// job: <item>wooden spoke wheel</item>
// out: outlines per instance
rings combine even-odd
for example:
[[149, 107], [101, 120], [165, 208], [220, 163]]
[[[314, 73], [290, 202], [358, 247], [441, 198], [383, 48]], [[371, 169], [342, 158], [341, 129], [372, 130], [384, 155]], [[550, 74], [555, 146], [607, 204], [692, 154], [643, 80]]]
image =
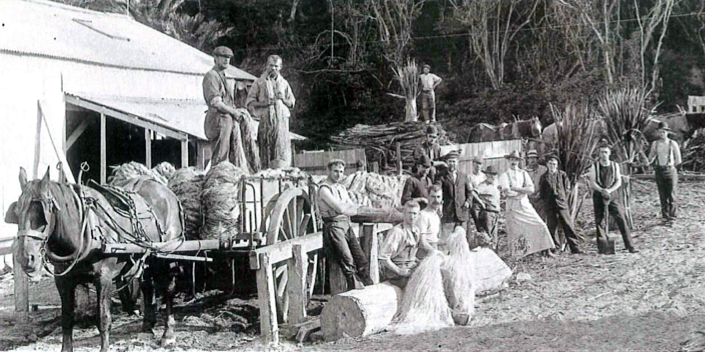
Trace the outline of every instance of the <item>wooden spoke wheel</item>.
[[[261, 225], [261, 231], [266, 234], [266, 245], [272, 245], [278, 242], [286, 241], [316, 232], [318, 228], [316, 221], [315, 209], [308, 194], [302, 188], [292, 188], [284, 191], [269, 202], [266, 213]], [[288, 322], [289, 296], [287, 291], [288, 277], [288, 265], [285, 261], [273, 265], [273, 271], [278, 320], [283, 323]], [[318, 254], [310, 254], [307, 276], [307, 301], [311, 294], [315, 283]]]

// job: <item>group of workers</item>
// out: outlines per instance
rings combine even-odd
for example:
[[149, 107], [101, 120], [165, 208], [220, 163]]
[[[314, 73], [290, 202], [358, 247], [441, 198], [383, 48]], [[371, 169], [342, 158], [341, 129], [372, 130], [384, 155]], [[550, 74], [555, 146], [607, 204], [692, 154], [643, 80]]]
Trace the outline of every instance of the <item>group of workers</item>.
[[[439, 133], [434, 125], [428, 125], [426, 142], [418, 146], [414, 154], [416, 160], [413, 175], [407, 179], [402, 196], [403, 222], [393, 227], [385, 237], [378, 254], [381, 278], [403, 288], [419, 261], [433, 251], [443, 251], [444, 241], [453, 231], [464, 231], [470, 248], [487, 247], [496, 251], [498, 247], [498, 222], [500, 214], [500, 199], [504, 197], [506, 204], [504, 213], [509, 252], [513, 255], [521, 257], [536, 253], [551, 257], [568, 247], [573, 254], [584, 254], [584, 238], [576, 231], [568, 204], [568, 200], [572, 185], [566, 173], [560, 169], [560, 158], [553, 154], [546, 156], [546, 166], [538, 165], [538, 153], [532, 149], [526, 153], [527, 165], [525, 169], [519, 167], [523, 158], [516, 150], [505, 156], [510, 167], [501, 174], [493, 164], [483, 168], [484, 160], [479, 156], [473, 157], [470, 174], [458, 169], [460, 152], [455, 150], [440, 156], [440, 148], [436, 142]], [[340, 182], [344, 176], [345, 162], [335, 158], [328, 163], [329, 176], [321, 186], [318, 200], [324, 223], [324, 247], [329, 257], [341, 265], [350, 289], [355, 287], [356, 277], [365, 285], [371, 284], [368, 261], [351, 227], [350, 216], [355, 215], [358, 207], [352, 203], [345, 188]], [[637, 254], [625, 217], [624, 205], [617, 192], [622, 185], [622, 177], [619, 163], [611, 160], [611, 146], [604, 140], [597, 146], [598, 158], [585, 175], [593, 195], [593, 206], [597, 230], [596, 241], [599, 254], [608, 254], [607, 219], [609, 213], [615, 219], [623, 239], [624, 251]], [[677, 165], [682, 161], [677, 143], [668, 138], [668, 126], [663, 124], [658, 127], [662, 138], [652, 144], [648, 162], [655, 166], [663, 219], [669, 223], [676, 218]], [[563, 230], [564, 236], [558, 236], [559, 225]], [[474, 229], [468, 226], [471, 217], [474, 223]]]

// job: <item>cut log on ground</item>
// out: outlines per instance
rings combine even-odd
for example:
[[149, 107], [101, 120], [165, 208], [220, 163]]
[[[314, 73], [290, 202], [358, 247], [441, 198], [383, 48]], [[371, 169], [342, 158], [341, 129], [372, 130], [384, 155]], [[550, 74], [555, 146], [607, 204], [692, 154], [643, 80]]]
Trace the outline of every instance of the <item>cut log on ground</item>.
[[474, 261], [475, 269], [475, 276], [476, 294], [482, 293], [484, 291], [489, 291], [501, 287], [505, 281], [511, 277], [512, 273], [511, 269], [499, 258], [495, 252], [487, 248], [480, 248], [471, 251], [471, 255]]
[[356, 290], [350, 291], [333, 296], [323, 309], [321, 316], [321, 325], [324, 337], [328, 341], [336, 340], [345, 337], [356, 337], [367, 336], [384, 330], [391, 322], [396, 313], [402, 299], [402, 289], [389, 283], [381, 283]]

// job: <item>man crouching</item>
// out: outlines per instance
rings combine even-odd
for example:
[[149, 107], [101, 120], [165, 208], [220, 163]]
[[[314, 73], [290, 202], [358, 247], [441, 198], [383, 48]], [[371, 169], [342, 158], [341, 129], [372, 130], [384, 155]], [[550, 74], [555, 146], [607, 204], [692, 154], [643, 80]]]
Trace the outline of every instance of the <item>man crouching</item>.
[[420, 212], [420, 205], [415, 200], [410, 200], [404, 206], [403, 223], [395, 226], [389, 231], [381, 248], [379, 254], [379, 260], [382, 277], [382, 282], [387, 280], [391, 283], [404, 289], [414, 269], [417, 265], [417, 252], [419, 248], [419, 231], [415, 224]]
[[329, 260], [337, 262], [346, 278], [348, 290], [355, 288], [355, 275], [357, 274], [359, 279], [366, 286], [373, 284], [369, 274], [368, 260], [361, 247], [357, 237], [351, 227], [350, 216], [357, 214], [358, 206], [352, 202], [345, 186], [340, 183], [344, 177], [345, 162], [340, 159], [332, 159], [327, 165], [329, 173], [328, 178], [320, 184], [318, 203], [323, 223], [323, 247]]

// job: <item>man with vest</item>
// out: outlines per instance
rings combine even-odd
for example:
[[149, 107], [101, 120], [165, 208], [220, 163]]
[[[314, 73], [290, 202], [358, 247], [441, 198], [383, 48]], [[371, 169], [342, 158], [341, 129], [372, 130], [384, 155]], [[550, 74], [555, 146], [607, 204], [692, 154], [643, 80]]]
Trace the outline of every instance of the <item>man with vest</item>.
[[[546, 173], [547, 167], [538, 163], [538, 152], [532, 148], [526, 153], [527, 165], [525, 169], [529, 174], [533, 182], [536, 187], [535, 192], [529, 195], [529, 201], [542, 219], [546, 220], [546, 214], [543, 202], [539, 194], [539, 185], [542, 175]], [[560, 245], [557, 241], [556, 245]]]
[[467, 231], [467, 222], [469, 218], [469, 209], [472, 198], [472, 188], [468, 180], [468, 175], [458, 169], [459, 163], [460, 151], [454, 150], [449, 152], [443, 157], [446, 161], [448, 168], [447, 172], [439, 177], [443, 193], [443, 211], [442, 222], [443, 234], [446, 236], [453, 232], [456, 226], [463, 227], [467, 232], [468, 243], [471, 249], [474, 247], [474, 232]]
[[355, 289], [356, 274], [365, 286], [373, 284], [369, 274], [368, 260], [361, 247], [357, 237], [351, 227], [350, 216], [357, 214], [358, 206], [352, 202], [345, 187], [341, 182], [344, 178], [345, 161], [339, 159], [331, 159], [327, 166], [329, 173], [328, 177], [321, 184], [319, 190], [318, 203], [323, 223], [323, 246], [328, 259], [337, 263], [345, 276], [348, 290]]
[[489, 165], [483, 172], [486, 176], [484, 180], [474, 187], [473, 192], [478, 195], [479, 200], [474, 201], [472, 205], [473, 213], [477, 214], [475, 220], [476, 227], [479, 233], [476, 245], [482, 247], [488, 247], [495, 251], [498, 251], [498, 224], [500, 208], [500, 198], [501, 194], [497, 180], [498, 171], [494, 165]]
[[[547, 225], [550, 232], [556, 244], [567, 242], [572, 254], [583, 254], [581, 248], [583, 240], [575, 231], [574, 223], [570, 215], [568, 203], [568, 197], [571, 187], [570, 181], [567, 175], [564, 171], [558, 169], [559, 160], [557, 155], [554, 154], [547, 157], [547, 170], [540, 178], [539, 183], [539, 195], [543, 202]], [[558, 225], [561, 225], [565, 234], [565, 239], [559, 239], [557, 231]]]
[[422, 155], [420, 159], [416, 160], [415, 167], [415, 174], [408, 178], [405, 182], [402, 195], [401, 202], [402, 205], [411, 200], [414, 200], [421, 204], [425, 207], [428, 195], [428, 187], [433, 184], [428, 176], [428, 171], [432, 165], [430, 160], [426, 155]]
[[476, 203], [482, 203], [477, 191], [478, 186], [486, 180], [486, 174], [482, 171], [482, 166], [484, 163], [484, 158], [479, 155], [472, 157], [470, 174], [468, 176], [468, 181], [472, 190], [472, 197], [469, 211], [478, 232], [483, 232], [482, 228], [479, 223], [478, 218], [481, 207], [475, 206]]
[[415, 161], [419, 161], [422, 156], [425, 155], [431, 160], [432, 166], [429, 170], [428, 176], [432, 182], [436, 182], [435, 178], [437, 173], [436, 164], [444, 164], [439, 161], [441, 157], [441, 150], [440, 146], [437, 142], [438, 136], [438, 131], [437, 127], [433, 125], [429, 125], [426, 129], [426, 140], [415, 148], [413, 155]]
[[669, 138], [668, 134], [670, 130], [666, 122], [660, 122], [658, 127], [659, 139], [652, 143], [648, 159], [650, 164], [654, 167], [661, 208], [662, 218], [667, 221], [672, 221], [676, 219], [677, 202], [676, 198], [678, 181], [678, 175], [676, 167], [682, 162], [680, 150], [677, 142]]
[[412, 273], [418, 264], [417, 253], [420, 243], [420, 237], [419, 230], [415, 223], [419, 215], [420, 207], [418, 203], [412, 200], [406, 203], [404, 207], [403, 223], [393, 227], [386, 236], [379, 252], [379, 261], [381, 272], [381, 279], [389, 282], [404, 289], [409, 280]]
[[598, 160], [590, 169], [588, 173], [589, 184], [593, 191], [593, 200], [594, 214], [597, 230], [597, 245], [599, 254], [606, 254], [607, 244], [608, 213], [614, 217], [622, 236], [625, 248], [631, 253], [639, 252], [634, 247], [631, 241], [630, 230], [626, 222], [624, 208], [617, 191], [622, 185], [620, 166], [615, 162], [610, 160], [611, 150], [607, 140], [602, 140], [598, 148], [599, 156]]

